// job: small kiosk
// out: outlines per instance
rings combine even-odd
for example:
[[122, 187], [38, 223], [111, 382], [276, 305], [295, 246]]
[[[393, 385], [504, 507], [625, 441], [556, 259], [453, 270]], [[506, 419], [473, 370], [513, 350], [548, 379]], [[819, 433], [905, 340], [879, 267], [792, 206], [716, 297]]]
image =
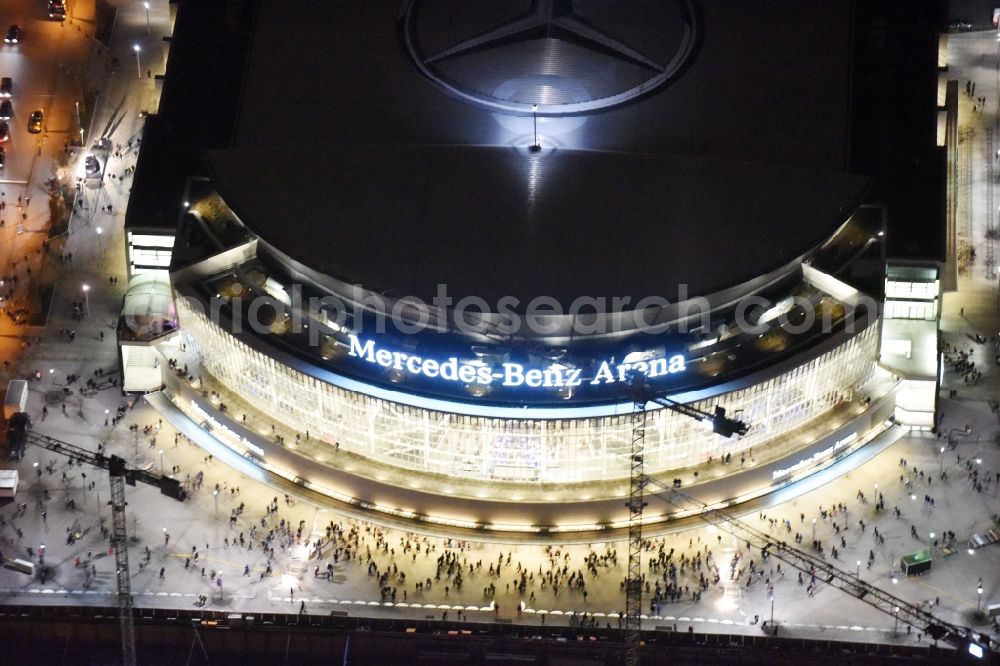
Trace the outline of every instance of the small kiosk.
[[915, 553], [903, 556], [901, 560], [901, 565], [903, 572], [907, 575], [918, 575], [927, 571], [931, 568], [932, 558], [929, 550], [922, 550]]

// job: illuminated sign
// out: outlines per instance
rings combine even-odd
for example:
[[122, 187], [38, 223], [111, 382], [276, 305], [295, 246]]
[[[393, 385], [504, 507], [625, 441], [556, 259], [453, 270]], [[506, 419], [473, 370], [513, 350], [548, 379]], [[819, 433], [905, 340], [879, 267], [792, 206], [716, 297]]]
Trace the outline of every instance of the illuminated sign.
[[223, 434], [227, 435], [251, 452], [262, 458], [264, 455], [264, 450], [259, 446], [250, 442], [247, 438], [236, 433], [228, 427], [218, 421], [192, 399], [191, 404], [192, 408], [214, 429], [222, 431]]
[[839, 440], [829, 447], [817, 452], [787, 468], [775, 470], [772, 475], [772, 480], [794, 473], [840, 450], [849, 445], [859, 438], [856, 431]]
[[581, 368], [573, 368], [556, 363], [540, 368], [527, 367], [521, 363], [505, 362], [493, 367], [480, 360], [461, 360], [454, 356], [442, 361], [410, 353], [377, 347], [372, 340], [364, 341], [351, 334], [349, 355], [371, 364], [417, 376], [466, 384], [491, 385], [495, 383], [507, 387], [554, 388], [621, 383], [627, 382], [631, 373], [637, 372], [651, 379], [686, 371], [685, 358], [681, 355], [618, 363], [603, 360], [592, 377], [583, 377]]

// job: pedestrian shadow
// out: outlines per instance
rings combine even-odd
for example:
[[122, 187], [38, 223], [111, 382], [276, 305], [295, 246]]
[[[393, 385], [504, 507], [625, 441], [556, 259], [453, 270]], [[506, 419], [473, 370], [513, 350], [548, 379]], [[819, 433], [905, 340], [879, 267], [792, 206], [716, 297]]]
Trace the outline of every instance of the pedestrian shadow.
[[219, 610], [232, 609], [234, 598], [232, 595], [224, 595], [221, 599], [217, 596], [209, 595], [209, 600], [205, 607], [208, 610]]
[[123, 95], [120, 100], [111, 113], [104, 129], [99, 136], [102, 138], [110, 138], [120, 125], [124, 119], [125, 115], [124, 107], [126, 102], [126, 97]]

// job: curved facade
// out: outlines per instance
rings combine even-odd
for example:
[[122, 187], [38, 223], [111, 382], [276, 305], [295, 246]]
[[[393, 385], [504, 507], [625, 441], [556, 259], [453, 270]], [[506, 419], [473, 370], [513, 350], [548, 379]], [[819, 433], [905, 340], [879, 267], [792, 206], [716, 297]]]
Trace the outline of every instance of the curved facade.
[[[425, 409], [343, 389], [307, 374], [245, 344], [178, 299], [186, 339], [200, 358], [201, 367], [231, 391], [272, 419], [333, 446], [409, 472], [487, 481], [520, 482], [528, 493], [539, 484], [582, 483], [620, 479], [627, 476], [633, 417], [628, 413], [597, 418], [562, 419], [524, 418], [488, 418]], [[646, 428], [646, 470], [658, 474], [702, 464], [710, 458], [739, 453], [768, 443], [817, 418], [854, 395], [870, 377], [878, 356], [878, 325], [872, 323], [840, 345], [771, 378], [690, 404], [708, 413], [719, 403], [753, 425], [747, 436], [733, 441], [713, 434], [692, 418], [663, 409], [652, 412]]]

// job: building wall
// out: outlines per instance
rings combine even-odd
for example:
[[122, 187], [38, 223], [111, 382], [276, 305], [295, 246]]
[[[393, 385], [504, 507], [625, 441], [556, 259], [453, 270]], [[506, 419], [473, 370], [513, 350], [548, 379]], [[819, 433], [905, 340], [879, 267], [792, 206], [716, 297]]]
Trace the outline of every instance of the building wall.
[[[411, 407], [341, 389], [308, 376], [254, 350], [188, 307], [183, 297], [176, 298], [181, 327], [190, 349], [198, 354], [202, 368], [256, 408], [281, 423], [362, 456], [412, 471], [437, 473], [471, 479], [521, 481], [536, 483], [596, 481], [626, 477], [632, 425], [631, 415], [576, 420], [502, 419], [457, 415]], [[847, 400], [871, 376], [877, 358], [878, 326], [870, 326], [841, 346], [770, 380], [693, 405], [710, 412], [718, 403], [754, 427], [749, 434], [738, 440], [722, 439], [691, 418], [660, 409], [650, 413], [646, 434], [646, 470], [652, 474], [687, 467], [729, 453], [739, 457], [741, 452], [799, 427]]]

